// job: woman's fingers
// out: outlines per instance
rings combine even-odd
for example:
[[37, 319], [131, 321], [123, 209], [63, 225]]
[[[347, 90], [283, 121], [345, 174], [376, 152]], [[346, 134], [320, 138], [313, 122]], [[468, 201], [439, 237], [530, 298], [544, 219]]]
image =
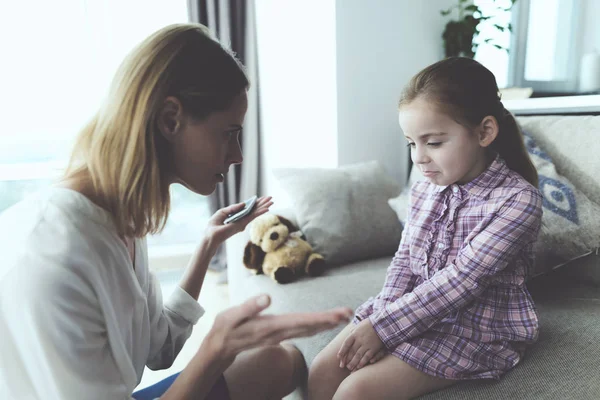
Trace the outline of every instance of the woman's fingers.
[[341, 323], [347, 323], [353, 312], [349, 309], [342, 308], [323, 312], [309, 313], [300, 313], [281, 315], [261, 315], [249, 320], [236, 329], [235, 336], [236, 347], [243, 349], [247, 349], [264, 345], [275, 344], [287, 339], [310, 336], [322, 331], [334, 328]]
[[264, 295], [265, 294], [253, 297], [241, 304], [230, 308], [221, 313], [218, 318], [225, 319], [230, 326], [235, 329], [240, 324], [249, 319], [256, 317], [261, 312], [269, 306], [271, 301], [270, 296]]

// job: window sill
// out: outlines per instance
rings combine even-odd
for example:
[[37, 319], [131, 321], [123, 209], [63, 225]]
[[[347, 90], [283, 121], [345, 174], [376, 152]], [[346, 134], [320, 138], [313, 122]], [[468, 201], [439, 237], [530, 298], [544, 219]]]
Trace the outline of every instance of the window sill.
[[549, 97], [529, 98], [525, 99], [505, 100], [503, 103], [506, 108], [513, 113], [518, 115], [545, 114], [583, 113], [596, 113], [600, 112], [600, 95], [582, 95], [580, 96], [569, 96]]

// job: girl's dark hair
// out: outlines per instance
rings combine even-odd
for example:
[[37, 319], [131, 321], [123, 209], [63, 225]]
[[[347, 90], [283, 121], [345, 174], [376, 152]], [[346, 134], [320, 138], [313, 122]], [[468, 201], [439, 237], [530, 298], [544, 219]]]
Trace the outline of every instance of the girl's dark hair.
[[413, 77], [403, 92], [399, 103], [399, 107], [406, 105], [418, 98], [423, 98], [435, 104], [439, 110], [450, 116], [462, 125], [470, 129], [480, 124], [485, 116], [493, 116], [499, 124], [499, 132], [497, 137], [491, 145], [490, 149], [497, 152], [505, 160], [508, 167], [518, 173], [534, 186], [538, 187], [538, 175], [526, 149], [520, 128], [513, 115], [505, 109], [501, 101], [495, 77], [490, 71], [478, 62], [472, 59], [463, 57], [451, 57], [430, 65]]

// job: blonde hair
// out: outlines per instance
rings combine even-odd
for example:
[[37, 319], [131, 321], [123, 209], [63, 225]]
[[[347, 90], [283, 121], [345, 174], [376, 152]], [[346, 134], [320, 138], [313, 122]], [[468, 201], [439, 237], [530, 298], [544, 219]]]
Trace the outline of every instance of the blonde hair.
[[213, 38], [207, 28], [199, 24], [174, 24], [166, 27], [156, 32], [141, 43], [124, 59], [115, 76], [108, 95], [103, 105], [78, 135], [66, 173], [66, 177], [87, 173], [90, 177], [93, 188], [102, 203], [111, 212], [118, 232], [123, 235], [140, 237], [159, 232], [164, 228], [170, 208], [169, 177], [170, 162], [167, 142], [157, 128], [157, 117], [166, 97], [173, 96], [179, 99], [185, 112], [199, 121], [214, 112], [227, 109], [237, 95], [248, 87], [249, 83], [241, 64], [232, 53]]

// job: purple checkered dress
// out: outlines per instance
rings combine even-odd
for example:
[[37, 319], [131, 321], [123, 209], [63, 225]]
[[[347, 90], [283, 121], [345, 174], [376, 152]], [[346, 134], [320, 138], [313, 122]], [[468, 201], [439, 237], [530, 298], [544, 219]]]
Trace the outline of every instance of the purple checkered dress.
[[534, 304], [525, 285], [527, 273], [533, 262], [533, 247], [541, 224], [542, 210], [542, 195], [521, 176], [508, 168], [503, 160], [498, 157], [485, 172], [467, 184], [442, 187], [426, 182], [418, 182], [412, 187], [409, 211], [399, 248], [388, 268], [385, 282], [381, 292], [358, 308], [354, 322], [369, 318], [381, 340], [392, 354], [427, 374], [448, 379], [469, 379], [498, 378], [522, 360], [525, 345], [536, 341], [538, 334], [538, 319]]

